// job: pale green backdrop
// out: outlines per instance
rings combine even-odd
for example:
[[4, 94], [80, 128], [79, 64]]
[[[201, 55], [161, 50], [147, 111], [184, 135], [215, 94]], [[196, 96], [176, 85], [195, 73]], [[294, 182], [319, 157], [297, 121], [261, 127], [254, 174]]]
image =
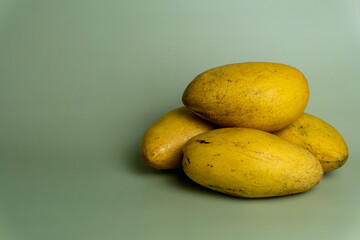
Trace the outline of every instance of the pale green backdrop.
[[[360, 9], [358, 0], [246, 0], [192, 1], [50, 0], [0, 0], [0, 240], [111, 240], [154, 239], [158, 240], [209, 239], [296, 239], [360, 240], [360, 146]], [[311, 95], [306, 111], [322, 118], [338, 129], [347, 141], [350, 153], [348, 163], [342, 168], [325, 176], [317, 187], [306, 193], [287, 197], [253, 200], [239, 199], [212, 192], [193, 183], [180, 173], [155, 171], [142, 163], [138, 153], [139, 143], [145, 130], [161, 115], [181, 105], [181, 95], [188, 83], [198, 74], [212, 67], [229, 63], [247, 61], [268, 61], [289, 64], [301, 70], [309, 81]]]

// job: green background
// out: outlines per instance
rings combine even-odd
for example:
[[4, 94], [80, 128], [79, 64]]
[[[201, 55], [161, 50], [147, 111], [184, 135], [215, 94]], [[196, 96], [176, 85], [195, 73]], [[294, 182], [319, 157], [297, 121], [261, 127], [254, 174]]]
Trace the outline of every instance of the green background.
[[[311, 0], [175, 1], [63, 0], [59, 1], [39, 0], [0, 0], [0, 240], [115, 239], [326, 239], [358, 240], [360, 235], [360, 173], [359, 123], [360, 117], [360, 13], [359, 2], [354, 0]], [[306, 75], [310, 88], [310, 99], [306, 111], [324, 119], [338, 129], [347, 141], [350, 154], [347, 164], [342, 168], [325, 176], [319, 185], [307, 193], [285, 197], [253, 200], [233, 198], [208, 190], [193, 183], [180, 173], [153, 170], [142, 163], [138, 153], [140, 140], [145, 130], [161, 115], [181, 105], [181, 95], [188, 83], [198, 74], [210, 68], [230, 63], [248, 61], [267, 61], [284, 63], [297, 67]]]

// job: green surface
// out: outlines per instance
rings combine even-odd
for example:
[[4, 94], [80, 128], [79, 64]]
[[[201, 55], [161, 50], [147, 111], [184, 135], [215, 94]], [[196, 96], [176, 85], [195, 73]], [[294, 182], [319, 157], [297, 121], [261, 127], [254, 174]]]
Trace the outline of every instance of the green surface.
[[[123, 1], [67, 0], [59, 1], [37, 0], [29, 1], [1, 0], [0, 5], [0, 240], [137, 239], [293, 239], [358, 240], [360, 235], [360, 173], [360, 107], [360, 70], [360, 13], [359, 2], [354, 0], [308, 0], [185, 1]], [[268, 61], [285, 63], [299, 68], [308, 78], [311, 97], [306, 111], [324, 119], [340, 131], [348, 143], [350, 154], [348, 162], [343, 168], [326, 175], [317, 187], [306, 193], [287, 197], [253, 200], [239, 199], [219, 194], [196, 185], [179, 173], [155, 171], [144, 165], [139, 158], [138, 149], [142, 133], [161, 115], [181, 105], [181, 96], [185, 87], [196, 75], [209, 68], [229, 63], [247, 61]]]

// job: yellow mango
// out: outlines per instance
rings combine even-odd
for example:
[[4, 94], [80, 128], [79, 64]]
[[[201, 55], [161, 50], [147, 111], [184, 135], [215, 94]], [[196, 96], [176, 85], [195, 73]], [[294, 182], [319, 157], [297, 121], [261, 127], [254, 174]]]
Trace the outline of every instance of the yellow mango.
[[146, 131], [141, 141], [140, 152], [143, 161], [152, 167], [159, 169], [175, 169], [181, 167], [181, 162], [182, 148], [187, 140], [199, 134], [215, 128], [214, 125], [198, 117], [189, 110], [184, 107], [181, 107], [169, 112], [160, 118], [152, 125]]
[[304, 147], [314, 154], [319, 160], [325, 173], [336, 169], [344, 165], [348, 157], [348, 149], [345, 141], [338, 131], [330, 125], [321, 119], [307, 113], [303, 113], [298, 119], [286, 128], [276, 132], [274, 134], [284, 139], [302, 146]]
[[203, 186], [219, 192], [238, 197], [255, 198], [279, 196], [304, 192], [310, 189], [319, 183], [323, 175], [323, 171], [319, 162], [315, 156], [303, 147], [282, 139], [270, 133], [254, 129], [244, 128], [219, 128], [221, 129], [212, 130], [194, 137], [185, 144], [183, 152], [183, 169], [187, 176], [194, 181]]
[[225, 127], [241, 127], [259, 129], [265, 131], [271, 132], [279, 130], [289, 125], [299, 117], [304, 110], [307, 104], [309, 95], [309, 90], [307, 81], [303, 74], [295, 68], [284, 64], [263, 62], [246, 62], [226, 65], [210, 69], [200, 74], [188, 85], [183, 94], [182, 99], [185, 106], [201, 117], [218, 125]]

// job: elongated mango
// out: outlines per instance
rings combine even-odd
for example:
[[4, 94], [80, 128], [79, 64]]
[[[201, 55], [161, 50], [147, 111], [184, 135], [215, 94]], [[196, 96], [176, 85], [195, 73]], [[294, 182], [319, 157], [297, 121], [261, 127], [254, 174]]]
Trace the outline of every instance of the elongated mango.
[[284, 139], [292, 142], [304, 147], [314, 154], [319, 160], [325, 172], [332, 171], [344, 165], [348, 158], [348, 149], [345, 141], [338, 131], [330, 125], [321, 119], [307, 113], [303, 113], [298, 119], [285, 129], [273, 133]]
[[183, 166], [184, 171], [189, 178], [203, 186], [222, 193], [239, 197], [252, 198], [279, 196], [304, 192], [310, 189], [319, 183], [323, 175], [323, 170], [317, 158], [310, 152], [304, 148], [298, 145], [282, 139], [272, 134], [259, 130], [244, 128], [224, 128], [220, 129], [212, 130], [194, 137], [187, 142], [184, 147]]
[[160, 118], [151, 126], [148, 129], [145, 133], [142, 139], [140, 149], [141, 156], [144, 162], [153, 167], [159, 169], [175, 169], [181, 167], [181, 160], [182, 148], [186, 142], [190, 138], [199, 134], [215, 128], [213, 124], [209, 123], [198, 117], [189, 110], [184, 107], [179, 108], [171, 111]]
[[187, 87], [183, 93], [182, 100], [185, 106], [201, 117], [218, 125], [225, 127], [242, 127], [258, 129], [270, 132], [279, 130], [289, 125], [299, 117], [304, 110], [307, 104], [309, 95], [309, 90], [307, 81], [303, 74], [295, 68], [284, 64], [263, 62], [248, 62], [221, 66], [206, 71], [197, 76]]

